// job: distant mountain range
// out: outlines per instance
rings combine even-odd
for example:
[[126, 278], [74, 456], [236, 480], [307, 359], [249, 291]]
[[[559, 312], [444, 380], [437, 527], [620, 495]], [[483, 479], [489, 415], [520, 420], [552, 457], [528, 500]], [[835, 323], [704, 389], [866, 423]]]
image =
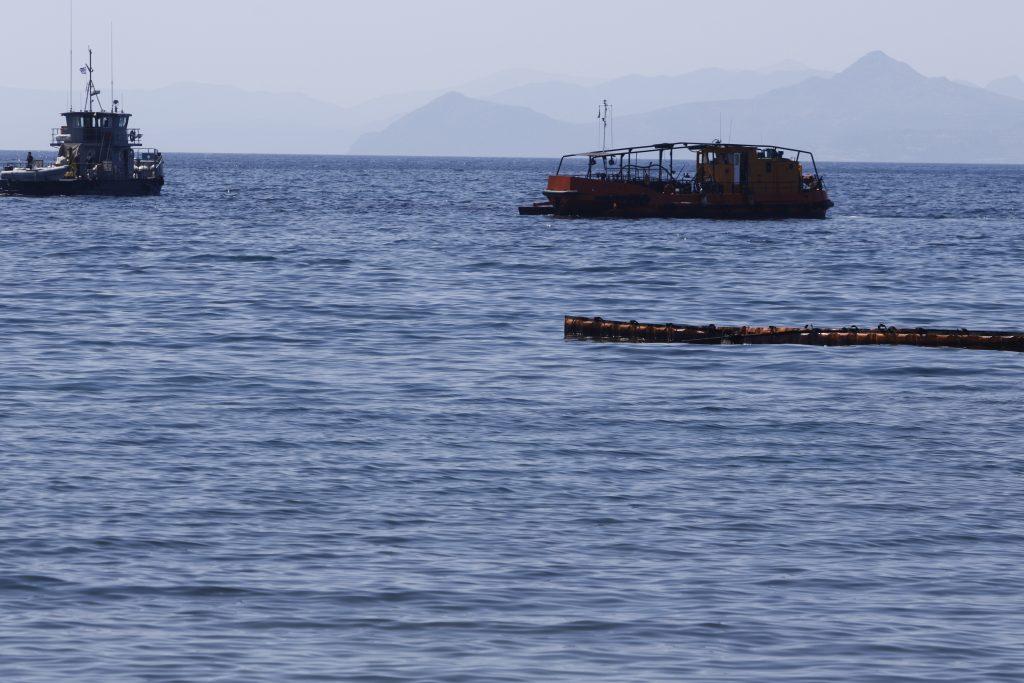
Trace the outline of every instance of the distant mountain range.
[[[508, 71], [460, 86], [456, 91], [422, 91], [381, 97], [346, 108], [300, 94], [244, 91], [233, 87], [186, 83], [124, 93], [124, 103], [146, 135], [145, 142], [169, 151], [477, 156], [554, 156], [596, 147], [596, 106], [605, 98], [615, 107], [614, 141], [617, 146], [671, 140], [728, 140], [751, 143], [765, 142], [812, 149], [819, 159], [870, 161], [970, 162], [1024, 163], [1024, 81], [1014, 75], [991, 82], [986, 88], [923, 75], [880, 52], [872, 52], [836, 75], [791, 63], [757, 71], [703, 69], [673, 76], [630, 76], [598, 82], [527, 70]], [[0, 100], [9, 104], [0, 111], [0, 149], [44, 149], [66, 103], [66, 93], [0, 87]]]
[[353, 146], [352, 153], [360, 154], [455, 156], [514, 156], [541, 157], [554, 155], [568, 143], [582, 143], [581, 125], [556, 120], [526, 107], [494, 103], [452, 92], [440, 97], [394, 122], [381, 132], [364, 134]]
[[[717, 138], [746, 143], [772, 143], [812, 150], [820, 160], [1024, 163], [1024, 100], [942, 78], [929, 78], [881, 52], [871, 52], [840, 73], [826, 77], [818, 75], [750, 97], [712, 101], [693, 101], [615, 118], [615, 143], [619, 146], [674, 140], [709, 140]], [[554, 155], [595, 148], [594, 122], [566, 128], [566, 123], [524, 107], [487, 108], [486, 118], [472, 115], [481, 103], [465, 97], [447, 95], [399, 119], [379, 133], [361, 136], [352, 147], [353, 152], [367, 154], [420, 154], [471, 153], [482, 156]], [[445, 126], [454, 119], [461, 122], [456, 135], [477, 142], [471, 150], [454, 139]], [[679, 97], [692, 100], [692, 92]], [[778, 75], [761, 74], [766, 80]]]
[[[381, 129], [406, 114], [423, 106], [444, 94], [445, 90], [422, 91], [381, 96], [354, 106], [344, 107], [297, 93], [254, 92], [228, 86], [193, 83], [180, 83], [150, 90], [128, 90], [121, 95], [125, 109], [133, 114], [132, 124], [145, 130], [145, 142], [169, 151], [188, 152], [345, 154], [360, 135]], [[10, 105], [0, 110], [0, 149], [44, 149], [50, 140], [50, 129], [62, 123], [58, 114], [67, 108], [67, 92], [7, 88], [0, 86], [0, 102]], [[485, 97], [535, 81], [567, 78], [552, 73], [521, 69], [504, 71], [460, 85], [459, 90], [476, 97]]]
[[[152, 90], [126, 91], [122, 97], [125, 110], [133, 114], [130, 125], [143, 129], [144, 144], [179, 152], [244, 152], [345, 153], [356, 138], [376, 123], [364, 128], [350, 127], [340, 107], [299, 94], [252, 92], [230, 87], [190, 83], [183, 83]], [[0, 149], [45, 148], [50, 140], [50, 129], [63, 123], [58, 114], [67, 109], [67, 93], [0, 88], [0, 101], [12, 104], [0, 110]]]
[[596, 105], [606, 99], [615, 106], [615, 113], [619, 116], [642, 113], [679, 104], [699, 101], [749, 98], [777, 88], [795, 84], [816, 76], [831, 76], [829, 72], [801, 68], [765, 71], [733, 71], [716, 68], [707, 68], [675, 76], [646, 76], [632, 75], [588, 86], [561, 81], [547, 81], [532, 83], [498, 92], [486, 98], [494, 102], [528, 107], [551, 117], [568, 121], [581, 122], [595, 119]]
[[988, 84], [987, 89], [994, 92], [1016, 98], [1024, 99], [1024, 80], [1017, 76], [1010, 76], [992, 81]]

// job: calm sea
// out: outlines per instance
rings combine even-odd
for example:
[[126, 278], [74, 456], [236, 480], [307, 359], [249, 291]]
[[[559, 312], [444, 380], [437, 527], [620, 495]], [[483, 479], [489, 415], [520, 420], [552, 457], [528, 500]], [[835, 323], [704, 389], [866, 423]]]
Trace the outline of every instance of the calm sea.
[[563, 341], [562, 316], [567, 313], [676, 323], [1024, 327], [1024, 167], [824, 165], [836, 207], [825, 221], [752, 222], [579, 220], [516, 216], [516, 204], [538, 199], [551, 161], [169, 155], [169, 183], [161, 198], [0, 199], [0, 678], [4, 681], [624, 681], [979, 681], [1024, 681], [1024, 354], [946, 349], [619, 345]]

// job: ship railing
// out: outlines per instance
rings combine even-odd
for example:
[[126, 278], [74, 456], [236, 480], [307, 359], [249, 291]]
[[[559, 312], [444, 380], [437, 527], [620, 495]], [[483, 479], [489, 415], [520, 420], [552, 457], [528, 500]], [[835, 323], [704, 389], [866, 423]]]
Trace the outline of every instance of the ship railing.
[[707, 192], [716, 193], [744, 193], [758, 195], [789, 194], [824, 189], [824, 184], [820, 178], [808, 176], [799, 180], [773, 181], [746, 181], [738, 183], [729, 182], [723, 183], [710, 180], [705, 180], [699, 183]]
[[568, 154], [561, 157], [555, 175], [561, 175], [561, 169], [568, 161], [580, 159], [589, 165], [587, 176], [591, 176], [589, 171], [597, 164], [614, 159], [620, 160], [622, 166], [629, 164], [635, 164], [640, 155], [657, 155], [660, 164], [667, 160], [671, 164], [675, 151], [682, 150], [699, 153], [703, 151], [729, 150], [731, 148], [755, 148], [762, 151], [770, 150], [774, 153], [790, 152], [798, 163], [804, 155], [810, 159], [814, 177], [819, 177], [815, 157], [811, 151], [768, 144], [722, 143], [719, 139], [709, 142], [670, 142]]
[[818, 174], [806, 174], [798, 180], [768, 181], [748, 181], [718, 183], [708, 178], [701, 180], [695, 176], [691, 168], [672, 169], [652, 164], [643, 166], [631, 164], [620, 167], [611, 165], [594, 168], [588, 172], [570, 173], [570, 177], [644, 185], [675, 183], [676, 185], [693, 182], [702, 183], [711, 191], [718, 193], [725, 192], [780, 193], [825, 189], [824, 179]]
[[810, 181], [803, 179], [799, 181], [776, 181], [742, 182], [738, 183], [728, 182], [724, 183], [708, 179], [699, 179], [687, 178], [677, 182], [692, 183], [706, 193], [713, 194], [736, 193], [757, 195], [767, 195], [790, 194], [810, 191], [824, 188], [824, 184], [817, 178]]
[[50, 164], [44, 159], [34, 159], [30, 166], [25, 159], [17, 159], [15, 160], [8, 160], [0, 162], [0, 169], [7, 171], [18, 169], [42, 169]]
[[[67, 126], [56, 127], [51, 129], [51, 147], [58, 147], [72, 139]], [[130, 128], [126, 130], [130, 147], [142, 147], [143, 132], [138, 128]], [[105, 130], [103, 129], [95, 128], [90, 130]]]
[[798, 180], [766, 181], [719, 182], [706, 178], [702, 179], [694, 177], [691, 172], [683, 170], [672, 174], [665, 168], [659, 177], [656, 167], [625, 168], [615, 171], [600, 171], [589, 174], [573, 175], [575, 177], [660, 188], [672, 185], [682, 192], [703, 192], [707, 194], [737, 193], [759, 195], [768, 195], [789, 194], [824, 189], [824, 183], [820, 176], [806, 176]]
[[137, 163], [141, 161], [154, 162], [159, 161], [163, 154], [157, 148], [137, 148], [135, 151], [135, 162]]

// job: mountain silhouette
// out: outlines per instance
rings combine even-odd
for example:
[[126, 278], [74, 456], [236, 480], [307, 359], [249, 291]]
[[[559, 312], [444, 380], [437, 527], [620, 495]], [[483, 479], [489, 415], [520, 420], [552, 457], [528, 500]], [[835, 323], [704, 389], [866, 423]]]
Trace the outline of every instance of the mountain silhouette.
[[1003, 78], [994, 80], [988, 84], [987, 89], [996, 93], [1020, 99], [1024, 99], [1024, 81], [1018, 76], [1008, 76]]
[[[866, 54], [843, 71], [830, 77], [816, 76], [751, 97], [702, 102], [689, 102], [614, 119], [616, 146], [644, 144], [666, 140], [710, 140], [716, 138], [743, 143], [769, 143], [809, 149], [820, 159], [863, 161], [1024, 163], [1024, 101], [944, 78], [928, 78], [908, 65], [878, 51]], [[396, 121], [378, 134], [360, 137], [353, 149], [362, 153], [392, 154], [419, 148], [425, 154], [464, 154], [480, 156], [552, 156], [594, 148], [594, 123], [569, 125], [525, 108], [447, 96]], [[472, 129], [472, 142], [462, 133]], [[457, 119], [465, 126], [451, 126]]]
[[351, 152], [357, 154], [456, 156], [500, 155], [544, 156], [579, 135], [578, 125], [556, 120], [525, 107], [505, 105], [468, 97], [459, 93], [449, 92], [395, 122], [380, 132], [363, 135], [352, 147]]

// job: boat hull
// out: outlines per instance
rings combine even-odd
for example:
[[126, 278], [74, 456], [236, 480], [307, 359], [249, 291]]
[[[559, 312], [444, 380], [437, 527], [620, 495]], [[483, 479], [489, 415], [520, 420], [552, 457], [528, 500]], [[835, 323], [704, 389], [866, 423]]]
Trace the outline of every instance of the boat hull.
[[13, 183], [28, 183], [49, 182], [58, 180], [63, 178], [67, 172], [67, 166], [34, 166], [31, 168], [9, 168], [0, 172], [0, 183], [8, 182]]
[[523, 207], [520, 212], [524, 215], [537, 214], [583, 217], [633, 218], [769, 219], [790, 218], [825, 219], [828, 211], [834, 204], [829, 200], [816, 202], [728, 203], [675, 202], [632, 205], [622, 205], [615, 202], [580, 202], [552, 201], [550, 207]]
[[544, 193], [548, 200], [546, 205], [527, 208], [523, 213], [545, 213], [567, 216], [630, 218], [662, 217], [667, 218], [764, 219], [780, 218], [824, 218], [833, 204], [824, 190], [795, 188], [789, 191], [760, 194], [748, 192], [708, 193], [688, 191], [673, 183], [631, 183], [563, 176], [552, 176]]
[[79, 196], [83, 195], [106, 196], [146, 196], [159, 195], [164, 183], [163, 178], [120, 180], [111, 179], [93, 180], [80, 178], [43, 181], [21, 182], [9, 179], [0, 180], [0, 194], [24, 196]]

